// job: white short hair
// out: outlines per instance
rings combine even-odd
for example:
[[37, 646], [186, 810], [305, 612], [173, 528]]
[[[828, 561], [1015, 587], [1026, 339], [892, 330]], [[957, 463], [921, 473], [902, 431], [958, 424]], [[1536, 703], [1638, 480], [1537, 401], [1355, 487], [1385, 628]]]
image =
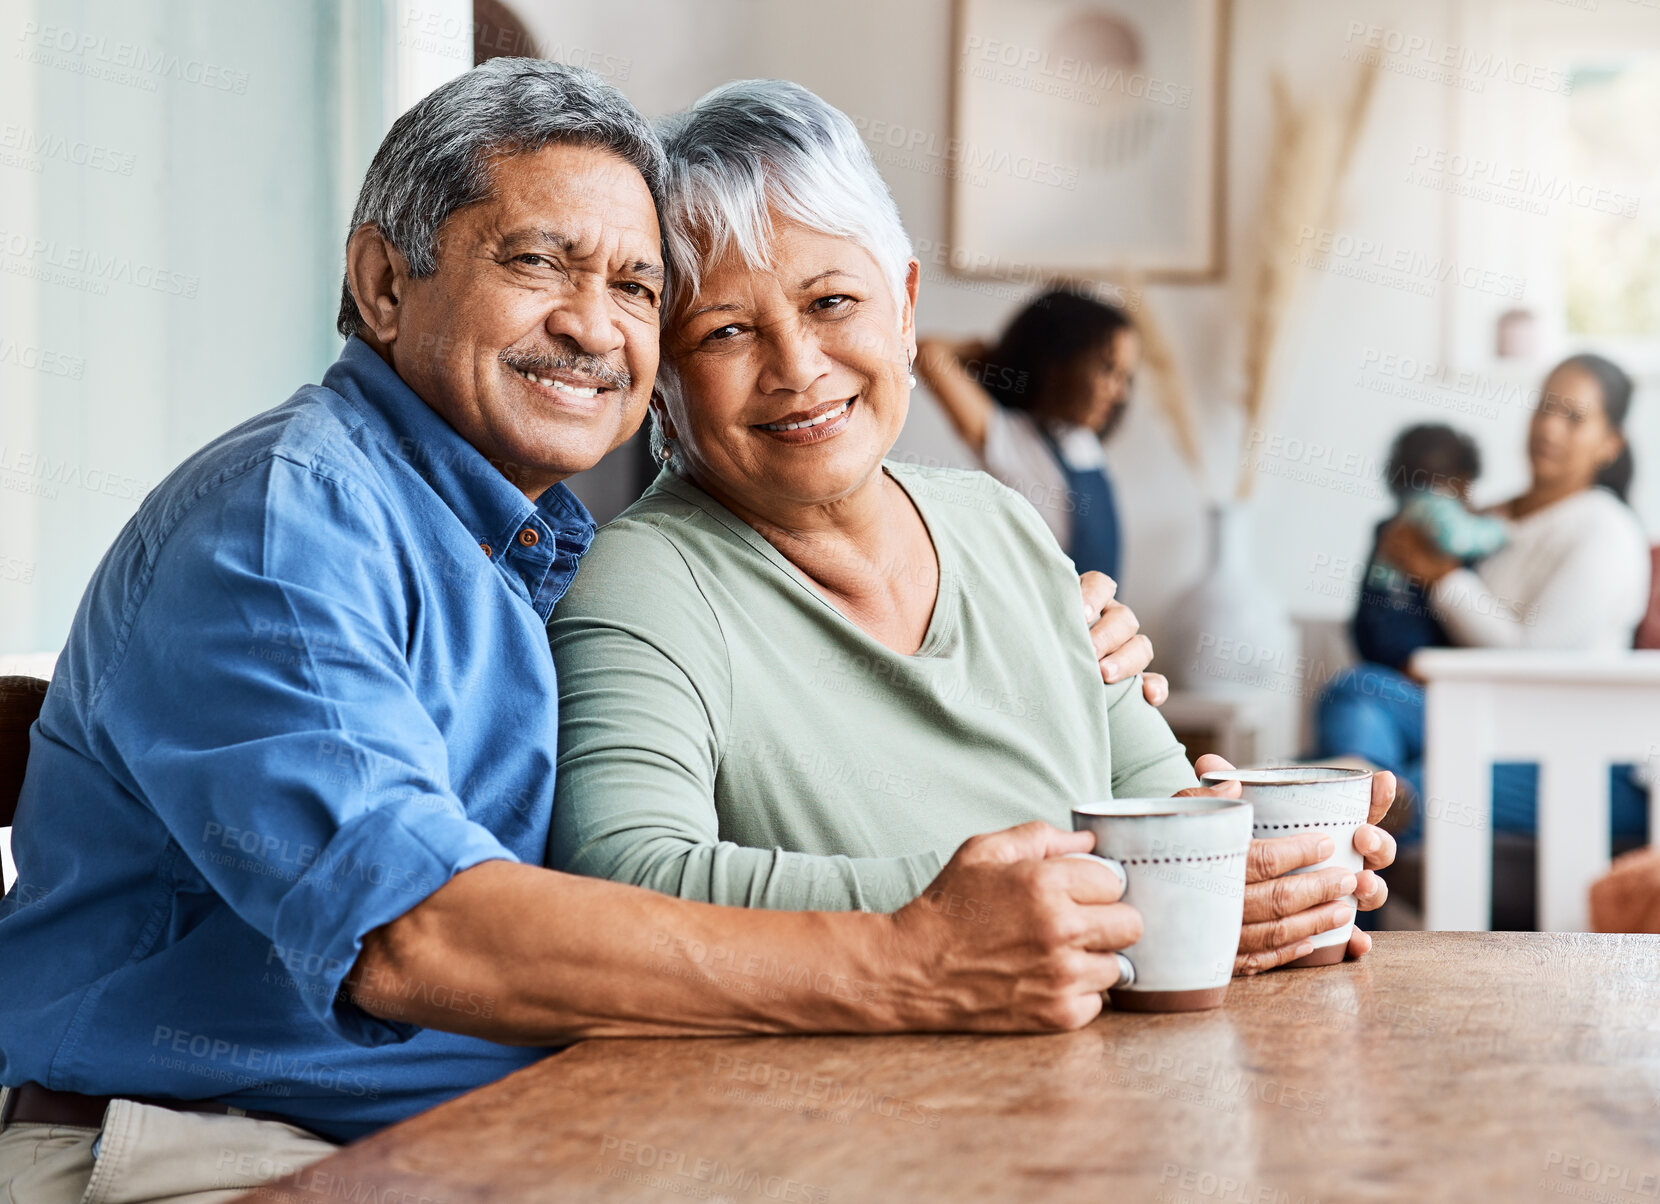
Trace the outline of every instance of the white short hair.
[[[874, 257], [897, 303], [902, 302], [912, 247], [891, 194], [850, 118], [807, 89], [790, 81], [750, 80], [730, 82], [709, 92], [688, 109], [660, 120], [658, 127], [667, 159], [660, 208], [668, 276], [663, 315], [671, 323], [696, 292], [702, 268], [735, 250], [752, 269], [769, 270], [774, 215], [813, 231], [851, 240]], [[667, 355], [659, 367], [658, 388], [666, 396], [677, 396], [680, 381]], [[651, 440], [653, 454], [661, 460], [665, 444], [654, 413]]]

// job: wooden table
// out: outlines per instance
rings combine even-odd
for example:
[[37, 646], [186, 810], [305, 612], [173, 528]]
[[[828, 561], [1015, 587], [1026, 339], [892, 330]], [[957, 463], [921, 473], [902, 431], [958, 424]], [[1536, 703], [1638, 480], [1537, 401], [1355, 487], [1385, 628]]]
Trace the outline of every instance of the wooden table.
[[1491, 933], [1382, 933], [1363, 962], [1235, 981], [1225, 1009], [1173, 1017], [1108, 1013], [1081, 1032], [1059, 1035], [594, 1040], [366, 1140], [247, 1200], [451, 1204], [479, 1201], [718, 1200], [765, 1202], [1169, 1201], [1173, 1204], [1306, 1204], [1341, 1201], [1654, 1200], [1660, 1192], [1660, 937]]

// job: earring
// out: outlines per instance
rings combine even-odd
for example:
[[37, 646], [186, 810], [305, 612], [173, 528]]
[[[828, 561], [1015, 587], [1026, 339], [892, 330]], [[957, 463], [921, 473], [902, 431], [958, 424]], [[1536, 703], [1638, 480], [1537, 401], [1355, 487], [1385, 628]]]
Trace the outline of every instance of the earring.
[[907, 367], [908, 379], [908, 385], [914, 389], [917, 384], [917, 379], [913, 370], [915, 357], [913, 356], [908, 359]]
[[666, 442], [659, 452], [660, 459], [667, 462], [673, 458], [673, 452]]

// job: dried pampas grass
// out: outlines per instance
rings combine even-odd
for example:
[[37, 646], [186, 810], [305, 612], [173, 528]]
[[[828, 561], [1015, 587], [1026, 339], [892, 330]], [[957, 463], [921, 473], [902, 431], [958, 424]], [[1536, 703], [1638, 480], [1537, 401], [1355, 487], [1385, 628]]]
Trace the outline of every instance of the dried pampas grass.
[[1159, 408], [1170, 425], [1182, 458], [1197, 478], [1203, 476], [1203, 455], [1198, 436], [1198, 426], [1190, 388], [1174, 352], [1166, 331], [1147, 295], [1144, 276], [1139, 272], [1124, 273], [1124, 291], [1136, 299], [1132, 309], [1135, 327], [1140, 337], [1143, 365], [1154, 381]]
[[1251, 432], [1259, 429], [1273, 395], [1286, 321], [1301, 277], [1300, 245], [1311, 231], [1331, 227], [1341, 183], [1352, 160], [1375, 88], [1377, 71], [1375, 63], [1364, 66], [1339, 114], [1317, 101], [1299, 107], [1280, 73], [1272, 78], [1272, 133], [1267, 168], [1268, 176], [1256, 242], [1258, 260], [1246, 327], [1243, 404], [1245, 446], [1235, 496], [1242, 500], [1252, 493], [1258, 464]]

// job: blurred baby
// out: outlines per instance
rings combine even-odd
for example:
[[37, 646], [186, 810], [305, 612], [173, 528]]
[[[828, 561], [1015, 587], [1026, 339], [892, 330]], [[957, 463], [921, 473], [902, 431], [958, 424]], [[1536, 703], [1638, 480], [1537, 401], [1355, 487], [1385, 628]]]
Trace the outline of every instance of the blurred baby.
[[[1480, 452], [1472, 438], [1444, 424], [1420, 424], [1404, 429], [1394, 441], [1386, 470], [1386, 483], [1399, 504], [1396, 514], [1378, 526], [1378, 534], [1399, 518], [1420, 530], [1437, 549], [1467, 564], [1497, 552], [1508, 541], [1508, 526], [1502, 519], [1474, 512], [1469, 503], [1470, 488], [1481, 472]], [[1364, 659], [1401, 670], [1417, 648], [1446, 646], [1450, 642], [1433, 613], [1424, 586], [1380, 559], [1374, 544], [1354, 621], [1355, 644]]]

